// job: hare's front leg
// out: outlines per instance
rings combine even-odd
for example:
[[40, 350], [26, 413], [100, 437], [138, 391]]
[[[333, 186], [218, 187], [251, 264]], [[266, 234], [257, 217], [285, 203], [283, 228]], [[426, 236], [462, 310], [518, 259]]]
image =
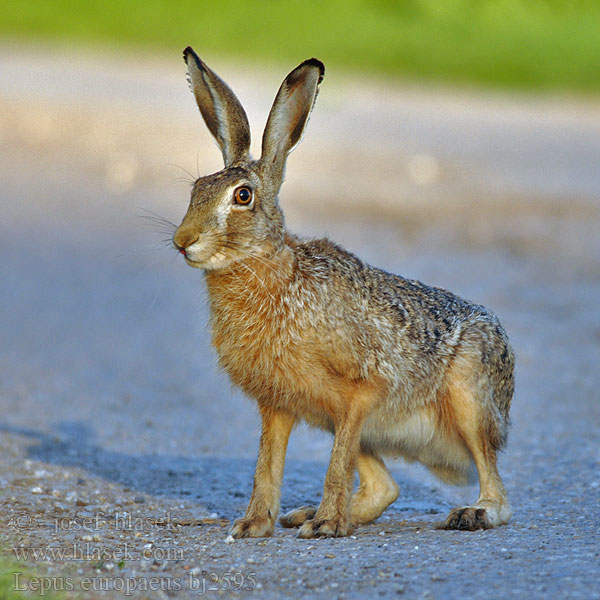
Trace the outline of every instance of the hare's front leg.
[[334, 442], [329, 467], [325, 478], [323, 499], [314, 517], [304, 522], [298, 533], [298, 537], [302, 538], [325, 537], [339, 537], [349, 535], [353, 529], [350, 519], [350, 495], [353, 487], [355, 466], [360, 444], [360, 433], [363, 421], [361, 412], [350, 407], [342, 422], [336, 428]]
[[262, 423], [262, 431], [252, 493], [245, 516], [234, 523], [230, 534], [235, 538], [250, 537], [264, 537], [272, 535], [275, 521], [279, 512], [280, 490], [283, 474], [286, 450], [289, 436], [295, 421], [294, 417], [288, 413], [269, 409], [261, 409]]

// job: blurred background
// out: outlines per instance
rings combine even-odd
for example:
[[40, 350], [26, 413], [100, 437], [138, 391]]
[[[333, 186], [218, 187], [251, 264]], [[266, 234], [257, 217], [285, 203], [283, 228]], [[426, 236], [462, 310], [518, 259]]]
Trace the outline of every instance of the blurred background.
[[597, 34], [600, 24], [600, 6], [592, 0], [565, 2], [554, 0], [446, 0], [310, 0], [204, 1], [131, 0], [126, 3], [112, 1], [42, 0], [38, 2], [7, 0], [3, 5], [0, 28], [5, 35], [19, 39], [54, 41], [88, 46], [112, 44], [155, 52], [184, 47], [192, 40], [206, 53], [238, 60], [284, 65], [308, 54], [318, 55], [329, 65], [347, 72], [363, 71], [416, 80], [492, 86], [597, 91], [600, 86], [600, 61]]
[[[595, 0], [292, 0], [220, 1], [4, 0], [0, 7], [0, 400], [3, 407], [2, 443], [9, 457], [0, 475], [23, 505], [45, 512], [54, 500], [35, 505], [24, 457], [44, 463], [49, 487], [60, 469], [80, 469], [84, 476], [115, 484], [113, 501], [147, 493], [162, 511], [191, 497], [191, 510], [233, 518], [246, 508], [259, 433], [255, 407], [229, 386], [210, 348], [202, 277], [169, 248], [171, 230], [155, 223], [157, 215], [178, 224], [186, 210], [192, 180], [222, 167], [221, 156], [201, 118], [187, 86], [181, 50], [189, 44], [232, 87], [249, 114], [256, 157], [268, 111], [282, 78], [302, 60], [315, 55], [326, 64], [326, 75], [303, 141], [290, 157], [281, 199], [290, 230], [310, 236], [328, 235], [375, 265], [452, 290], [497, 312], [517, 351], [518, 367], [511, 440], [502, 464], [518, 523], [553, 523], [552, 512], [539, 514], [539, 505], [564, 505], [563, 524], [575, 523], [575, 502], [592, 502], [577, 526], [585, 528], [598, 512], [586, 490], [598, 488], [600, 404], [597, 367], [600, 356], [600, 6]], [[301, 429], [292, 437], [283, 508], [317, 500], [332, 440], [326, 435]], [[391, 464], [404, 492], [393, 511], [441, 512], [474, 496], [476, 489], [446, 488], [418, 467], [396, 461]], [[591, 576], [582, 558], [580, 583]], [[202, 470], [203, 478], [177, 479]]]
[[327, 75], [305, 142], [290, 161], [284, 199], [293, 226], [311, 213], [335, 210], [337, 222], [349, 216], [389, 218], [410, 229], [418, 223], [461, 221], [433, 235], [477, 241], [499, 236], [514, 246], [546, 243], [546, 234], [532, 223], [534, 205], [565, 220], [551, 242], [569, 252], [588, 253], [587, 236], [563, 232], [575, 216], [595, 205], [600, 187], [599, 155], [600, 5], [594, 1], [514, 0], [376, 0], [172, 2], [157, 0], [123, 2], [62, 0], [31, 2], [8, 0], [0, 8], [1, 78], [0, 140], [10, 148], [4, 160], [33, 162], [40, 177], [73, 179], [67, 172], [97, 177], [122, 210], [135, 204], [133, 198], [147, 188], [166, 207], [172, 199], [176, 206], [162, 210], [177, 222], [187, 190], [173, 183], [220, 168], [220, 159], [186, 89], [181, 49], [190, 44], [232, 86], [246, 107], [253, 127], [256, 154], [268, 110], [282, 77], [304, 58], [315, 55], [326, 63]]

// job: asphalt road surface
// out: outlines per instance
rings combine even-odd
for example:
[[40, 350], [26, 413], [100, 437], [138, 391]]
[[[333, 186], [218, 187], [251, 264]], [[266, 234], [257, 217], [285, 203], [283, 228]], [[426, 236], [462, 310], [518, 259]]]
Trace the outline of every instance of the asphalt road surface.
[[[376, 80], [326, 78], [305, 139], [290, 161], [281, 201], [291, 230], [312, 236], [326, 234], [377, 266], [445, 288], [491, 308], [502, 319], [517, 353], [517, 384], [509, 443], [499, 465], [515, 514], [508, 526], [476, 532], [439, 531], [434, 527], [450, 509], [475, 499], [478, 489], [444, 486], [418, 465], [389, 461], [402, 493], [380, 520], [341, 540], [299, 540], [279, 526], [272, 538], [232, 541], [226, 537], [232, 520], [242, 515], [250, 495], [259, 431], [256, 409], [219, 371], [208, 339], [206, 298], [201, 272], [187, 268], [149, 217], [148, 210], [177, 222], [186, 210], [190, 185], [176, 180], [218, 169], [220, 157], [192, 103], [179, 54], [166, 58], [95, 56], [8, 47], [0, 55], [0, 407], [0, 525], [4, 552], [26, 565], [14, 584], [34, 591], [36, 586], [82, 590], [85, 598], [166, 597], [364, 598], [599, 598], [600, 400], [600, 107], [591, 101], [473, 94], [392, 86]], [[319, 501], [331, 443], [328, 435], [301, 427], [292, 434], [282, 492], [282, 510]], [[213, 62], [213, 66], [238, 92], [258, 133], [282, 75]]]

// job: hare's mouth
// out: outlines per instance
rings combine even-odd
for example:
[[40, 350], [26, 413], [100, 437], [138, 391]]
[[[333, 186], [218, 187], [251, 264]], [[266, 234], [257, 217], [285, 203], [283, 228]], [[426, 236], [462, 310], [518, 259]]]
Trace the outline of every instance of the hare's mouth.
[[196, 268], [207, 269], [217, 269], [225, 266], [230, 263], [228, 257], [223, 252], [219, 251], [205, 258], [203, 257], [199, 259], [195, 257], [191, 257], [188, 253], [183, 254], [188, 265]]
[[198, 268], [203, 268], [204, 264], [205, 261], [199, 261], [191, 259], [186, 255], [184, 255], [185, 260], [188, 265]]

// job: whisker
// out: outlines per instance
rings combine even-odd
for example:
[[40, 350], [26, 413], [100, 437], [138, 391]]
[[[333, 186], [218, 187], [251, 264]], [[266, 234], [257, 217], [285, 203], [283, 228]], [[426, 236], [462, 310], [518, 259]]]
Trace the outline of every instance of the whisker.
[[138, 217], [146, 219], [151, 220], [157, 223], [161, 223], [177, 229], [178, 225], [167, 219], [161, 215], [149, 209], [140, 206], [138, 210], [147, 214], [138, 214]]
[[181, 176], [183, 177], [178, 177], [172, 180], [170, 184], [175, 184], [184, 183], [188, 185], [193, 186], [195, 182], [193, 179], [186, 177]]
[[189, 176], [191, 178], [191, 182], [194, 183], [198, 177], [194, 177], [194, 175], [189, 171], [183, 167], [179, 165], [171, 163], [167, 163], [167, 166], [174, 167], [179, 169]]
[[160, 286], [155, 295], [151, 303], [146, 311], [147, 316], [152, 309], [155, 304], [164, 284], [164, 280], [163, 282]]
[[171, 226], [175, 226], [172, 224], [165, 219], [162, 219], [158, 217], [151, 215], [138, 215], [138, 217], [155, 223], [167, 225]]
[[169, 239], [171, 239], [174, 232], [174, 230], [170, 228], [164, 227], [158, 227], [154, 229], [154, 232], [164, 235], [165, 234], [169, 236]]
[[270, 292], [264, 281], [259, 277], [255, 270], [248, 265], [241, 261], [236, 261], [240, 266], [248, 270], [257, 280], [263, 287], [265, 291], [269, 296], [274, 303], [276, 302], [275, 298]]
[[273, 265], [272, 261], [267, 258], [250, 252], [239, 243], [234, 240], [219, 240], [220, 244], [230, 249], [238, 251], [248, 257], [256, 260], [272, 271], [273, 274], [280, 276], [279, 272]]
[[247, 252], [246, 255], [247, 257], [257, 261], [270, 271], [277, 279], [281, 279], [281, 275], [280, 271], [265, 259], [257, 255]]
[[142, 219], [155, 226], [154, 231], [160, 234], [165, 234], [169, 236], [169, 242], [177, 229], [177, 225], [165, 218], [145, 208], [140, 208], [139, 210], [147, 214], [137, 214], [138, 218]]
[[155, 231], [165, 233], [171, 233], [171, 234], [175, 232], [177, 228], [170, 225], [165, 224], [156, 222], [157, 221], [151, 221], [152, 225], [156, 227]]

